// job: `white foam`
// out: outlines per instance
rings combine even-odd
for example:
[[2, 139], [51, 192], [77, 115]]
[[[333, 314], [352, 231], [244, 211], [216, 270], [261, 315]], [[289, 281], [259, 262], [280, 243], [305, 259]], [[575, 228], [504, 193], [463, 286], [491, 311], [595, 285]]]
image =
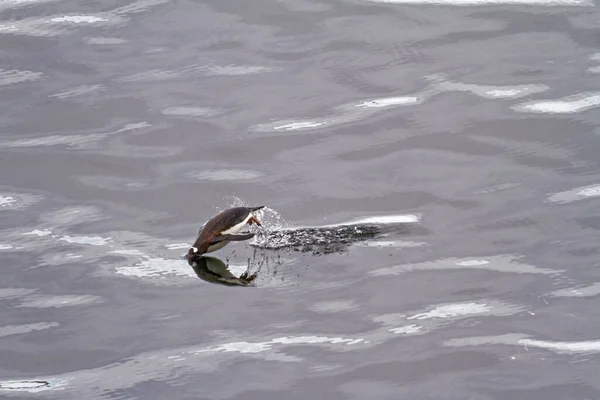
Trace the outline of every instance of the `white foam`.
[[35, 229], [36, 230], [31, 230], [33, 231], [23, 233], [22, 235], [27, 236], [31, 235], [32, 236], [36, 236], [40, 237], [47, 236], [52, 234], [52, 231], [48, 229], [39, 230]]
[[600, 197], [600, 185], [595, 184], [592, 185], [576, 188], [551, 195], [548, 199], [548, 201], [558, 203], [567, 203], [580, 200], [585, 199], [592, 197]]
[[14, 197], [10, 196], [4, 196], [0, 195], [0, 207], [7, 207], [12, 205], [16, 203], [17, 201]]
[[418, 333], [422, 331], [424, 327], [419, 325], [417, 325], [411, 324], [413, 325], [408, 325], [396, 328], [392, 328], [388, 331], [395, 333], [400, 334], [413, 334]]
[[59, 322], [43, 322], [41, 323], [37, 323], [21, 325], [12, 325], [8, 326], [0, 327], [0, 337], [4, 337], [19, 334], [30, 333], [28, 332], [43, 330], [58, 326], [59, 326]]
[[80, 236], [76, 237], [68, 236], [62, 236], [57, 240], [68, 242], [66, 243], [83, 244], [97, 246], [107, 245], [113, 238], [104, 238], [97, 236], [89, 237], [91, 236]]
[[21, 391], [29, 392], [30, 393], [34, 393], [48, 389], [48, 382], [42, 381], [31, 380], [29, 381], [0, 381], [0, 390]]
[[541, 113], [562, 114], [567, 114], [581, 112], [596, 107], [600, 106], [600, 93], [580, 93], [582, 94], [573, 95], [557, 100], [536, 101], [520, 104], [512, 107], [514, 111], [523, 112]]
[[91, 24], [99, 22], [104, 22], [108, 21], [108, 19], [91, 15], [69, 15], [67, 16], [54, 17], [48, 20], [49, 22], [58, 23], [63, 23], [84, 24]]
[[509, 273], [528, 274], [543, 274], [547, 275], [558, 274], [563, 270], [557, 270], [541, 268], [519, 262], [517, 256], [505, 255], [499, 255], [497, 256], [488, 257], [485, 259], [473, 259], [465, 258], [463, 259], [451, 258], [420, 263], [406, 264], [376, 269], [370, 273], [377, 276], [394, 275], [398, 275], [413, 271], [453, 270], [462, 269], [478, 269]]
[[463, 6], [488, 5], [491, 4], [507, 4], [528, 5], [551, 6], [588, 6], [593, 5], [593, 2], [586, 0], [362, 0], [365, 1], [389, 4], [431, 4]]
[[14, 246], [10, 244], [0, 244], [0, 250], [7, 250], [14, 249]]

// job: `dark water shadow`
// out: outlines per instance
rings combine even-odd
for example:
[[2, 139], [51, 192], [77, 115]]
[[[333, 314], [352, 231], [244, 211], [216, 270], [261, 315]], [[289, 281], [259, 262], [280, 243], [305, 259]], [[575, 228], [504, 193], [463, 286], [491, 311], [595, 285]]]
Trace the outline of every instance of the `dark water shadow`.
[[305, 253], [310, 252], [314, 255], [318, 255], [344, 252], [353, 244], [367, 240], [385, 236], [392, 233], [402, 235], [424, 233], [424, 228], [410, 224], [385, 225], [381, 226], [373, 225], [358, 224], [356, 225], [346, 225], [323, 227], [310, 227], [268, 231], [260, 241], [251, 243], [251, 245], [257, 248], [272, 250], [287, 249]]
[[188, 260], [188, 264], [192, 267], [197, 276], [201, 279], [207, 282], [229, 286], [251, 286], [256, 278], [258, 273], [249, 274], [249, 269], [241, 275], [237, 277], [230, 271], [228, 265], [223, 261], [215, 257], [205, 256], [199, 256]]

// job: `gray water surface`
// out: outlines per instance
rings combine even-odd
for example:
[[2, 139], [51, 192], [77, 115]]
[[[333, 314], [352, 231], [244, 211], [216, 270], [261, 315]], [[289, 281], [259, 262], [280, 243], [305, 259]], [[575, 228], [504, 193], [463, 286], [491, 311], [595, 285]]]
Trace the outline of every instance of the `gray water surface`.
[[[0, 398], [55, 399], [541, 399], [598, 399], [600, 347], [600, 11], [591, 0], [277, 0], [138, 1], [0, 0]], [[362, 224], [378, 227], [382, 235], [362, 238], [331, 252], [265, 249], [256, 242], [233, 243], [214, 254], [239, 276], [248, 266], [259, 274], [253, 287], [229, 287], [202, 280], [182, 258], [202, 223], [222, 209], [239, 204], [268, 206], [260, 218], [269, 230], [287, 233]]]

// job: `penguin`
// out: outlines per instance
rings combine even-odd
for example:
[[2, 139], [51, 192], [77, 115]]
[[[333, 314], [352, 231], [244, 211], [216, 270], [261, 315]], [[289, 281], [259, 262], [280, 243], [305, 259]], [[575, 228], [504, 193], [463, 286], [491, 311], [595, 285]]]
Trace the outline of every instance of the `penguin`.
[[262, 227], [260, 222], [252, 213], [265, 207], [259, 206], [257, 207], [236, 207], [227, 209], [221, 212], [205, 223], [200, 229], [198, 237], [186, 255], [188, 261], [203, 254], [216, 251], [224, 247], [232, 241], [244, 241], [252, 238], [255, 234], [250, 232], [246, 233], [238, 233], [244, 228], [246, 224], [250, 225], [255, 224]]

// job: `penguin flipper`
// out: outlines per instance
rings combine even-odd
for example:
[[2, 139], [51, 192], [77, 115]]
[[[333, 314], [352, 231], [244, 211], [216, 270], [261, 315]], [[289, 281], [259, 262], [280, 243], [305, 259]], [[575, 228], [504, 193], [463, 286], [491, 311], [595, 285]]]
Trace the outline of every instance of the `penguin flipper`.
[[211, 239], [211, 244], [214, 244], [223, 241], [242, 241], [250, 239], [254, 237], [256, 235], [253, 233], [249, 233], [245, 234], [231, 234], [217, 235]]

